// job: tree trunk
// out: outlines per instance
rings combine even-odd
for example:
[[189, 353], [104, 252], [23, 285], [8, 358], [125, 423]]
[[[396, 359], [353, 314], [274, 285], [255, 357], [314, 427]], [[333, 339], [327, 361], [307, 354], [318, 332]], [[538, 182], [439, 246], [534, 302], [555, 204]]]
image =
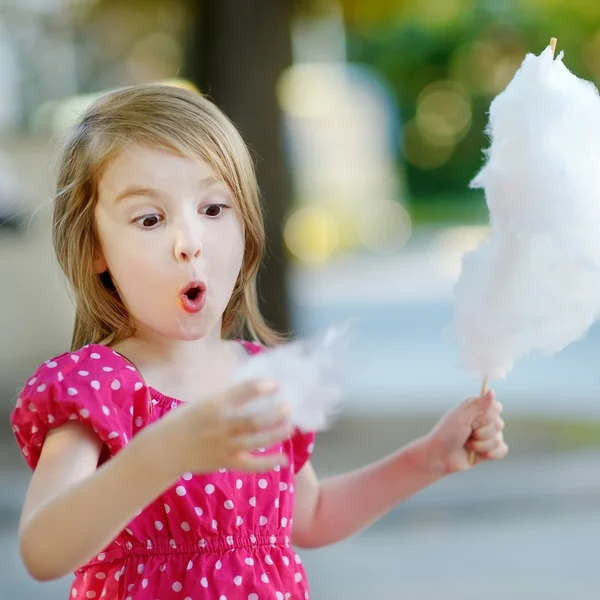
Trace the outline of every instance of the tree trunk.
[[259, 292], [261, 299], [261, 309], [265, 319], [279, 331], [286, 332], [290, 330], [288, 297], [286, 281], [287, 269], [282, 234], [282, 224], [290, 202], [290, 188], [283, 154], [280, 115], [275, 93], [276, 82], [283, 69], [290, 64], [290, 24], [293, 0], [202, 0], [192, 36], [187, 63], [187, 76], [223, 110], [239, 129], [250, 148], [257, 164], [257, 174], [266, 213], [267, 252], [259, 277]]

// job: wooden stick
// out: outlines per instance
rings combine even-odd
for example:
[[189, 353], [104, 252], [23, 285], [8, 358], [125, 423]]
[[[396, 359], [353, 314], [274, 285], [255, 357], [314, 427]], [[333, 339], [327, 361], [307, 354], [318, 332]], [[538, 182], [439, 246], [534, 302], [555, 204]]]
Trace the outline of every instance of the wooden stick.
[[550, 45], [552, 52], [553, 56], [554, 56], [556, 49], [557, 42], [557, 38], [552, 37], [550, 41]]
[[[487, 377], [484, 377], [481, 388], [480, 395], [481, 396], [482, 396], [486, 393], [487, 389]], [[469, 455], [469, 463], [471, 466], [474, 465], [476, 457], [476, 453], [472, 450]]]

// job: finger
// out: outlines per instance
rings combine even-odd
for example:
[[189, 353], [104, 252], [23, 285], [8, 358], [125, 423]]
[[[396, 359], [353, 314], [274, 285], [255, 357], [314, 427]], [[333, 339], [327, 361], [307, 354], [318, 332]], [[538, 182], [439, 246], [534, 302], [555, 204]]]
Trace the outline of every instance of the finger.
[[233, 449], [237, 451], [247, 451], [254, 450], [258, 448], [266, 448], [285, 440], [289, 438], [293, 432], [294, 428], [291, 424], [287, 423], [286, 424], [266, 431], [262, 431], [258, 433], [244, 434], [233, 438], [232, 443]]
[[485, 460], [501, 460], [509, 453], [509, 449], [506, 443], [502, 442], [498, 447], [491, 451], [477, 455]]
[[234, 411], [229, 415], [230, 423], [229, 431], [231, 435], [237, 435], [243, 433], [256, 433], [263, 430], [284, 425], [291, 414], [291, 407], [287, 404], [283, 403], [279, 400], [269, 399], [269, 402], [261, 402], [259, 406], [255, 410], [245, 411], [246, 406], [252, 410], [252, 405], [247, 405], [239, 410]]
[[467, 442], [466, 446], [467, 450], [475, 452], [478, 454], [494, 451], [500, 444], [504, 443], [502, 433], [498, 433], [492, 437], [482, 440], [476, 440], [472, 439]]
[[245, 381], [236, 385], [228, 390], [228, 400], [227, 404], [232, 407], [237, 407], [245, 405], [248, 402], [262, 396], [271, 396], [277, 391], [278, 387], [276, 382], [272, 380], [262, 379], [256, 379]]
[[474, 421], [477, 418], [483, 415], [490, 407], [494, 399], [493, 391], [489, 390], [481, 396], [469, 398], [463, 402], [459, 409], [463, 414], [465, 419], [470, 423]]
[[477, 440], [481, 440], [490, 438], [496, 435], [498, 432], [503, 431], [505, 425], [503, 419], [497, 416], [496, 417], [488, 421], [487, 424], [474, 428], [472, 435], [473, 438]]
[[238, 470], [250, 472], [263, 472], [268, 471], [278, 466], [285, 467], [289, 465], [289, 460], [286, 454], [281, 453], [257, 456], [254, 455], [248, 452], [240, 452], [231, 463], [231, 468]]

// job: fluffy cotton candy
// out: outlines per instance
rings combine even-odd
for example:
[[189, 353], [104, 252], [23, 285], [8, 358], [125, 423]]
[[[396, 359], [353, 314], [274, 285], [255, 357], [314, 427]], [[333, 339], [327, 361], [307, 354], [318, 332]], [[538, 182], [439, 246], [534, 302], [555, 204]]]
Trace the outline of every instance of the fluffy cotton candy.
[[528, 55], [508, 87], [491, 103], [488, 133], [491, 139], [486, 163], [471, 185], [484, 189], [490, 216], [490, 235], [476, 250], [464, 257], [461, 275], [455, 289], [456, 305], [454, 323], [459, 335], [463, 366], [482, 377], [503, 378], [519, 359], [531, 352], [554, 353], [583, 336], [600, 314], [600, 109], [600, 99], [594, 85], [574, 76], [562, 63], [562, 53], [556, 60], [548, 47], [539, 57]]
[[[328, 427], [339, 408], [341, 397], [341, 389], [338, 370], [340, 345], [340, 332], [331, 329], [321, 338], [290, 342], [254, 355], [241, 365], [234, 377], [235, 382], [256, 378], [276, 380], [279, 389], [274, 401], [287, 403], [292, 407], [291, 422], [302, 431], [322, 431]], [[273, 398], [263, 398], [247, 404], [247, 413], [252, 414], [273, 409]]]

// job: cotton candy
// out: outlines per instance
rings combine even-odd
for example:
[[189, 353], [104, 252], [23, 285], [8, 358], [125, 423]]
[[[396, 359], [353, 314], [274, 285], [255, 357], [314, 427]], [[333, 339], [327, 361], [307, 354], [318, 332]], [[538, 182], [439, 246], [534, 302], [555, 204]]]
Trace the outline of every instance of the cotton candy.
[[342, 330], [332, 328], [323, 335], [310, 340], [300, 340], [286, 343], [274, 348], [256, 354], [243, 363], [235, 374], [234, 379], [237, 382], [255, 378], [276, 380], [278, 387], [278, 391], [274, 398], [260, 398], [247, 405], [247, 414], [253, 414], [273, 410], [274, 403], [284, 402], [290, 405], [292, 410], [290, 420], [302, 432], [326, 430], [339, 410], [341, 399], [340, 373], [338, 367], [341, 348]]
[[540, 56], [527, 55], [508, 87], [492, 101], [487, 132], [490, 138], [485, 165], [472, 182], [472, 187], [484, 189], [490, 217], [490, 234], [475, 251], [464, 256], [461, 274], [455, 288], [454, 327], [458, 334], [462, 366], [483, 378], [503, 378], [511, 371], [516, 361], [532, 352], [548, 355], [559, 351], [584, 335], [600, 314], [600, 99], [594, 85], [573, 75], [563, 64], [563, 53], [555, 59], [549, 46]]

